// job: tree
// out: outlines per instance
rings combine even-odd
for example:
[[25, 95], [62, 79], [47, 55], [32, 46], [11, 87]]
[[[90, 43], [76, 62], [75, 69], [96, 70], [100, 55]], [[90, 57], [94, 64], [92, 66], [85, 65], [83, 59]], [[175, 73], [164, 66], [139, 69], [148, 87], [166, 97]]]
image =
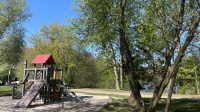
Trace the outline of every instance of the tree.
[[98, 72], [102, 69], [97, 67], [99, 60], [94, 57], [91, 53], [86, 51], [85, 48], [80, 39], [73, 35], [72, 31], [70, 27], [65, 25], [65, 24], [52, 23], [52, 24], [42, 26], [40, 32], [37, 33], [32, 36], [31, 40], [30, 40], [34, 47], [33, 47], [28, 55], [37, 56], [35, 55], [42, 54], [52, 54], [53, 57], [56, 63], [55, 68], [63, 68], [64, 70], [64, 74], [63, 78], [70, 86], [77, 87], [98, 87], [100, 86], [99, 82], [101, 81], [100, 73]]
[[3, 77], [3, 76], [7, 75], [9, 69], [15, 69], [16, 66], [20, 59], [21, 55], [23, 51], [22, 49], [24, 45], [25, 30], [22, 26], [22, 23], [26, 21], [31, 15], [28, 10], [26, 4], [25, 0], [14, 0], [16, 1], [10, 0], [1, 0], [0, 3], [0, 46], [0, 59], [1, 63], [0, 64], [2, 72], [0, 75]]
[[[141, 88], [137, 88], [140, 86], [139, 82], [139, 78], [135, 79], [132, 79], [137, 77], [132, 74], [132, 73], [137, 72], [135, 68], [137, 65], [133, 63], [133, 58], [132, 58], [136, 53], [130, 51], [135, 51], [133, 50], [137, 49], [135, 44], [133, 44], [137, 42], [137, 37], [135, 33], [134, 32], [135, 25], [135, 21], [133, 21], [136, 17], [134, 12], [137, 12], [139, 8], [139, 3], [134, 1], [128, 0], [106, 1], [108, 0], [90, 1], [83, 1], [81, 0], [79, 1], [81, 5], [79, 10], [82, 11], [82, 16], [78, 19], [80, 20], [75, 22], [78, 22], [74, 24], [78, 31], [83, 32], [82, 34], [84, 38], [88, 40], [94, 44], [103, 51], [110, 51], [107, 49], [112, 49], [112, 47], [115, 47], [116, 53], [112, 58], [115, 60], [119, 60], [120, 59], [115, 56], [121, 57], [121, 61], [120, 62], [121, 68], [126, 68], [126, 72], [131, 80], [129, 81], [133, 92], [132, 93], [136, 94], [135, 100], [141, 110], [145, 110], [145, 106], [143, 101], [139, 92]], [[124, 70], [125, 69], [120, 69], [122, 74]], [[137, 5], [134, 5], [134, 3], [138, 3]], [[134, 39], [132, 36], [136, 36]], [[129, 16], [129, 15], [133, 15], [134, 16]], [[118, 80], [117, 78], [116, 81]]]
[[[199, 7], [197, 2], [191, 6], [191, 4], [189, 4], [184, 0], [180, 0], [182, 1], [168, 1], [162, 2], [164, 1], [158, 2], [152, 2], [153, 7], [158, 7], [158, 12], [161, 11], [160, 15], [156, 16], [161, 21], [160, 25], [164, 24], [164, 26], [159, 27], [159, 25], [157, 25], [160, 30], [161, 31], [165, 31], [165, 34], [171, 34], [165, 36], [169, 36], [172, 38], [166, 43], [168, 43], [165, 49], [166, 50], [165, 57], [165, 64], [162, 70], [162, 75], [161, 79], [157, 84], [154, 93], [154, 95], [149, 111], [154, 111], [156, 105], [165, 88], [169, 82], [169, 81], [173, 76], [175, 78], [177, 74], [180, 64], [181, 61], [184, 56], [186, 50], [189, 45], [193, 39], [194, 38], [196, 38], [196, 34], [198, 30], [199, 20], [199, 15], [198, 11], [197, 11]], [[170, 94], [168, 98], [167, 105], [171, 104], [170, 103], [171, 96]], [[165, 110], [168, 111], [169, 107], [168, 105]], [[165, 5], [167, 9], [163, 10], [162, 10]]]
[[40, 32], [32, 35], [32, 37], [30, 41], [34, 47], [33, 48], [32, 53], [30, 54], [35, 56], [39, 54], [52, 54], [56, 63], [55, 67], [59, 68], [63, 68], [66, 72], [71, 70], [69, 69], [75, 66], [76, 66], [76, 57], [78, 57], [78, 53], [74, 50], [80, 45], [80, 41], [74, 36], [72, 34], [69, 27], [68, 27], [63, 24], [53, 23], [49, 25], [43, 25], [41, 28]]
[[[141, 78], [141, 72], [137, 72], [142, 68], [151, 68], [152, 73], [155, 78], [157, 82], [154, 81], [155, 86], [154, 93], [150, 107], [148, 111], [155, 111], [155, 108], [163, 92], [171, 79], [174, 80], [177, 74], [181, 61], [184, 56], [185, 52], [192, 41], [196, 37], [198, 31], [199, 21], [200, 17], [198, 12], [199, 8], [199, 1], [194, 1], [193, 3], [182, 0], [175, 1], [171, 0], [165, 1], [161, 0], [157, 1], [136, 1], [126, 0], [106, 1], [102, 0], [96, 1], [79, 0], [79, 4], [80, 8], [79, 10], [81, 15], [76, 24], [74, 24], [82, 37], [89, 38], [90, 42], [94, 43], [102, 50], [106, 50], [109, 46], [110, 42], [118, 43], [119, 47], [118, 51], [125, 67], [126, 73], [129, 77], [130, 87], [132, 92], [131, 97], [141, 111], [146, 111], [145, 105], [140, 93], [141, 88], [139, 81]], [[171, 101], [171, 92], [169, 92], [169, 96], [167, 102], [166, 111], [169, 111], [169, 105]], [[157, 62], [159, 62], [161, 66], [156, 65]], [[138, 56], [146, 58], [138, 58]], [[142, 52], [145, 54], [138, 54]]]
[[25, 22], [31, 15], [28, 11], [25, 0], [1, 0], [0, 5], [0, 21], [1, 19], [0, 24], [0, 39], [4, 38], [6, 34], [6, 33], [10, 31], [10, 27], [12, 30], [12, 27], [16, 27], [16, 25], [19, 26], [21, 25], [21, 23]]
[[[79, 14], [81, 14], [81, 16], [78, 21], [74, 22], [74, 25], [77, 32], [78, 30], [78, 34], [81, 34], [84, 39], [91, 43], [99, 49], [104, 53], [106, 52], [107, 54], [109, 53], [111, 58], [113, 58], [113, 67], [115, 68], [117, 67], [116, 63], [119, 63], [120, 67], [120, 75], [118, 76], [116, 71], [113, 72], [115, 72], [116, 88], [122, 88], [123, 82], [122, 80], [124, 71], [123, 56], [124, 55], [122, 46], [120, 38], [120, 31], [119, 31], [122, 26], [121, 25], [121, 19], [119, 14], [121, 13], [120, 2], [119, 0], [115, 1], [108, 1], [104, 0], [94, 1], [86, 1], [80, 0], [81, 7], [77, 10], [83, 11]], [[133, 29], [134, 26], [130, 26], [134, 23], [129, 22], [135, 17], [133, 16], [127, 16], [133, 14], [135, 10], [132, 10], [133, 7], [136, 7], [130, 2], [134, 2], [133, 1], [129, 1], [130, 6], [126, 10], [126, 19], [123, 24], [127, 24], [126, 28], [129, 29]], [[132, 30], [127, 30], [127, 34], [134, 35], [130, 32], [132, 32]], [[121, 87], [116, 86], [121, 84]], [[120, 80], [117, 78], [120, 77]], [[130, 39], [130, 41], [134, 41], [132, 40]]]
[[199, 75], [199, 56], [192, 55], [194, 56], [189, 56], [184, 58], [182, 63], [181, 64], [180, 69], [177, 76], [178, 80], [177, 79], [178, 83], [178, 93], [183, 94], [195, 94], [199, 95], [199, 89], [200, 85], [199, 80], [200, 82]]
[[23, 50], [22, 51], [24, 44], [24, 29], [20, 28], [16, 28], [16, 26], [11, 33], [10, 31], [10, 34], [7, 34], [7, 36], [3, 38], [0, 42], [0, 60], [1, 64], [5, 64], [6, 63], [10, 65], [10, 66], [14, 66], [18, 63], [20, 59], [20, 55], [22, 54]]

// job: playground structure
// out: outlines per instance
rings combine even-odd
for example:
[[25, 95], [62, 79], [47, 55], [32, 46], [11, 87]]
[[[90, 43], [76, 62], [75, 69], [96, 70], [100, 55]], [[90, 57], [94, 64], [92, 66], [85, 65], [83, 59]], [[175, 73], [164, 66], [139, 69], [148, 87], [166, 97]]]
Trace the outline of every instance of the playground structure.
[[[39, 54], [41, 55], [37, 55], [32, 61], [31, 64], [33, 64], [33, 68], [27, 68], [27, 61], [25, 61], [24, 66], [24, 70], [23, 79], [20, 85], [17, 85], [17, 83], [12, 83], [13, 87], [12, 92], [12, 97], [13, 99], [17, 98], [21, 98], [19, 102], [16, 105], [17, 108], [27, 108], [32, 102], [36, 100], [36, 98], [44, 102], [45, 103], [52, 101], [60, 100], [61, 96], [65, 95], [66, 96], [73, 96], [79, 100], [80, 100], [76, 94], [72, 91], [70, 89], [63, 81], [62, 79], [63, 77], [63, 70], [61, 69], [54, 69], [54, 66], [55, 62], [51, 54]], [[17, 88], [20, 88], [21, 86], [21, 93], [20, 91], [17, 95]], [[37, 68], [37, 66], [35, 66], [39, 64], [41, 64], [41, 68]]]

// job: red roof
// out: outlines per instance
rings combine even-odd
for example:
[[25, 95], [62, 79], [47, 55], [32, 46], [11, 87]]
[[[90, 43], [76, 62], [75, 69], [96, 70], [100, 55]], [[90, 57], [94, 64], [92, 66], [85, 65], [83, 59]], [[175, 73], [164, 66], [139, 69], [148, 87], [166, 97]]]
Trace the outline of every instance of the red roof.
[[31, 63], [34, 64], [43, 64], [43, 63], [48, 65], [53, 64], [55, 64], [55, 62], [51, 54], [42, 54], [38, 55], [33, 59]]

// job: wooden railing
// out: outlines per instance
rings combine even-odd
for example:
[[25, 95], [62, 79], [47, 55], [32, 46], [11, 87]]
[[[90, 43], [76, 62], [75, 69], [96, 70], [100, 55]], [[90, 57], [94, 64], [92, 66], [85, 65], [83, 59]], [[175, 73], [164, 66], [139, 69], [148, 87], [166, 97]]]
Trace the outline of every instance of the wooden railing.
[[[29, 90], [33, 83], [32, 81], [35, 80], [47, 80], [47, 78], [48, 68], [27, 68], [29, 69], [24, 69], [25, 72], [23, 73], [27, 73], [26, 74], [23, 79], [21, 83], [22, 84], [13, 83], [12, 96], [13, 99], [17, 98], [21, 98], [22, 96], [22, 92], [25, 92], [24, 93], [24, 94]], [[26, 85], [24, 87], [24, 89], [22, 85]], [[23, 91], [21, 90], [23, 89]]]

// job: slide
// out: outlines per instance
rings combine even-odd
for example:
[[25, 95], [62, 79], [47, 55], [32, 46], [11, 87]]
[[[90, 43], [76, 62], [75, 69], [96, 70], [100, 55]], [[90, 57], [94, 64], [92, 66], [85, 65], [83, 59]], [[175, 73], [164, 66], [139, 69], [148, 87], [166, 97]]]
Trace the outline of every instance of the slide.
[[27, 91], [27, 92], [16, 105], [15, 107], [20, 108], [25, 108], [29, 106], [35, 98], [39, 92], [42, 87], [44, 86], [45, 82], [39, 81], [38, 82], [34, 82], [34, 83], [31, 87], [29, 91]]
[[76, 93], [72, 91], [68, 86], [69, 85], [66, 85], [64, 81], [62, 81], [63, 83], [64, 84], [59, 86], [63, 87], [63, 92], [67, 95], [72, 96], [72, 95], [79, 101], [83, 101], [75, 94]]

